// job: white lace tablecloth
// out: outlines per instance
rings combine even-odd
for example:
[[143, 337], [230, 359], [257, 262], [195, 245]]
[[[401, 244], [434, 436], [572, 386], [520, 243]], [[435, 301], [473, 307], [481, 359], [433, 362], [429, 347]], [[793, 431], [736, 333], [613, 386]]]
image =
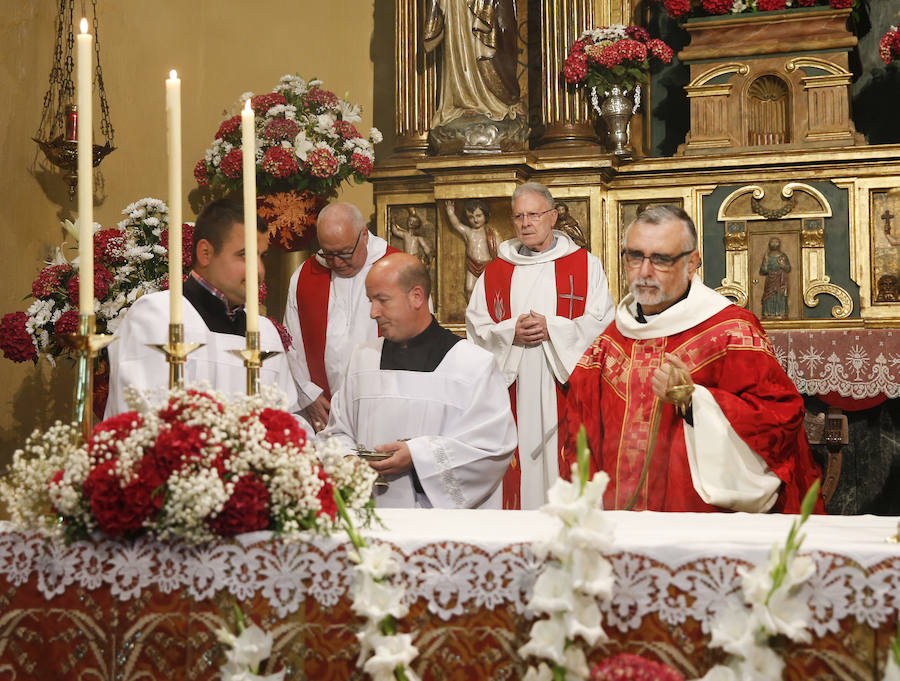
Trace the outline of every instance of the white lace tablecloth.
[[768, 332], [777, 358], [800, 392], [806, 395], [822, 395], [833, 393], [859, 400], [883, 396], [891, 399], [900, 396], [900, 330], [886, 329], [866, 329], [862, 330], [794, 330]]
[[[39, 534], [18, 532], [9, 523], [0, 523], [0, 580], [18, 586], [33, 578], [47, 600], [76, 585], [89, 590], [106, 588], [119, 600], [135, 599], [152, 584], [165, 594], [181, 591], [195, 600], [207, 599], [224, 589], [242, 601], [261, 594], [280, 617], [294, 613], [305, 598], [329, 608], [347, 594], [352, 575], [341, 536], [289, 543], [269, 540], [267, 533], [241, 536], [240, 541], [203, 546], [158, 543], [150, 540], [78, 542], [69, 546], [47, 542]], [[701, 623], [703, 632], [729, 596], [740, 590], [738, 568], [764, 561], [773, 543], [783, 543], [793, 516], [736, 514], [689, 514], [609, 511], [615, 530], [616, 552], [610, 556], [616, 579], [613, 599], [604, 605], [605, 626], [625, 631], [637, 628], [649, 613], [674, 626], [690, 618]], [[443, 620], [473, 608], [511, 607], [522, 613], [539, 567], [530, 546], [555, 531], [554, 521], [538, 512], [508, 511], [381, 510], [380, 515], [388, 529], [366, 532], [371, 539], [389, 542], [401, 564], [409, 601], [426, 600], [429, 612]], [[839, 621], [849, 617], [875, 628], [900, 613], [900, 545], [884, 541], [898, 531], [898, 518], [867, 516], [814, 516], [807, 522], [802, 553], [812, 554], [818, 571], [804, 589], [814, 614], [813, 633], [818, 636], [837, 631]]]

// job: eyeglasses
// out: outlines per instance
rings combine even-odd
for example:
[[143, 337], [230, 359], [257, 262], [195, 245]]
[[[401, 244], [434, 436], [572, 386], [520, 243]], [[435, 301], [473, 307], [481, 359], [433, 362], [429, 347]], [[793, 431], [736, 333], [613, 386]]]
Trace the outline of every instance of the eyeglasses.
[[360, 230], [353, 247], [349, 252], [330, 252], [319, 249], [315, 254], [325, 259], [338, 259], [344, 262], [349, 262], [353, 258], [362, 234], [364, 230]]
[[553, 208], [540, 212], [517, 213], [512, 216], [512, 220], [517, 223], [524, 223], [526, 219], [530, 222], [536, 221], [548, 212], [556, 210]]
[[659, 271], [670, 271], [681, 258], [694, 252], [695, 249], [688, 250], [676, 255], [671, 255], [655, 253], [647, 255], [640, 251], [627, 249], [622, 249], [621, 254], [627, 267], [632, 268], [636, 268], [640, 267], [645, 259], [648, 260], [653, 268]]

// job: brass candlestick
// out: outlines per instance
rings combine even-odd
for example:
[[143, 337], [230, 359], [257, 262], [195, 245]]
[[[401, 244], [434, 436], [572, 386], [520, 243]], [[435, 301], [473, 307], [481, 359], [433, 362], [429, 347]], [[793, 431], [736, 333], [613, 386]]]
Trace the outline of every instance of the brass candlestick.
[[242, 350], [230, 350], [231, 353], [243, 359], [247, 374], [247, 396], [255, 396], [259, 394], [259, 372], [263, 362], [270, 357], [278, 353], [275, 351], [260, 351], [259, 346], [259, 331], [252, 332], [247, 330], [246, 337], [246, 348]]
[[74, 420], [80, 423], [83, 437], [87, 441], [92, 434], [93, 366], [93, 359], [101, 350], [114, 340], [113, 335], [101, 334], [95, 334], [95, 315], [80, 314], [79, 319], [79, 333], [61, 335], [61, 342], [68, 347], [76, 352], [78, 357], [74, 399]]
[[169, 342], [165, 344], [149, 344], [154, 348], [165, 354], [169, 368], [169, 389], [184, 386], [184, 366], [187, 355], [206, 344], [200, 343], [184, 343], [184, 327], [183, 323], [169, 323]]

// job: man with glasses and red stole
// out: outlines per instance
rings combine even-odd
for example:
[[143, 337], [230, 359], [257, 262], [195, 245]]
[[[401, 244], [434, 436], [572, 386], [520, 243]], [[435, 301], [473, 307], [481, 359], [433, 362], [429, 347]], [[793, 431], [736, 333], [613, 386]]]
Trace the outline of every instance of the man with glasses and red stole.
[[[756, 317], [704, 285], [696, 273], [700, 263], [696, 229], [690, 217], [677, 206], [656, 206], [643, 211], [625, 231], [622, 256], [630, 293], [618, 304], [614, 323], [589, 347], [571, 375], [565, 424], [567, 457], [574, 462], [576, 434], [582, 422], [586, 427], [593, 471], [604, 470], [611, 478], [603, 499], [606, 509], [692, 512], [726, 510], [753, 512], [799, 512], [804, 493], [820, 474], [812, 458], [803, 428], [804, 405], [800, 395], [774, 356], [771, 343]], [[825, 511], [820, 499], [816, 510]]]
[[283, 324], [292, 335], [293, 346], [287, 357], [306, 418], [317, 432], [328, 423], [331, 397], [340, 386], [352, 352], [357, 345], [378, 337], [377, 323], [369, 317], [370, 308], [365, 289], [365, 279], [372, 265], [387, 253], [398, 252], [384, 240], [368, 232], [362, 215], [356, 207], [347, 203], [332, 203], [321, 210], [317, 222], [317, 240], [321, 248], [293, 273], [290, 283]]
[[552, 195], [545, 186], [531, 181], [516, 188], [512, 198], [512, 217], [517, 236], [500, 244], [497, 259], [490, 263], [477, 281], [466, 312], [466, 327], [469, 340], [492, 352], [510, 391], [510, 399], [517, 422], [518, 448], [503, 480], [503, 507], [510, 509], [537, 509], [546, 502], [546, 493], [561, 474], [568, 475], [568, 463], [560, 456], [558, 431], [565, 386], [573, 367], [591, 342], [611, 321], [615, 311], [601, 261], [577, 245], [565, 233], [553, 229], [558, 216]]

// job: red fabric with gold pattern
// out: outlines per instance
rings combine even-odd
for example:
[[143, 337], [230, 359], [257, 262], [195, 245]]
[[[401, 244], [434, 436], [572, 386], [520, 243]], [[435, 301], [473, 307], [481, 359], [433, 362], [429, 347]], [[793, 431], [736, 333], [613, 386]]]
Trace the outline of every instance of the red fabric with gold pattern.
[[[736, 432], [752, 450], [761, 456], [784, 484], [774, 510], [796, 513], [806, 490], [820, 474], [812, 458], [803, 428], [804, 404], [796, 388], [778, 364], [764, 330], [750, 312], [731, 305], [690, 330], [668, 337], [638, 340], [623, 337], [614, 323], [590, 346], [571, 376], [568, 411], [564, 425], [566, 450], [571, 455], [579, 425], [584, 422], [592, 455], [592, 470], [605, 470], [611, 478], [603, 500], [606, 509], [623, 509], [637, 491], [634, 510], [688, 511], [712, 511], [719, 510], [705, 503], [694, 490], [683, 436], [683, 421], [672, 407], [654, 398], [650, 383], [652, 372], [662, 364], [664, 353], [673, 353], [689, 367], [694, 383], [708, 389]], [[661, 409], [660, 426], [646, 479], [638, 492], [638, 487], [649, 444], [651, 425], [656, 412]], [[817, 510], [825, 512], [820, 499]]]

